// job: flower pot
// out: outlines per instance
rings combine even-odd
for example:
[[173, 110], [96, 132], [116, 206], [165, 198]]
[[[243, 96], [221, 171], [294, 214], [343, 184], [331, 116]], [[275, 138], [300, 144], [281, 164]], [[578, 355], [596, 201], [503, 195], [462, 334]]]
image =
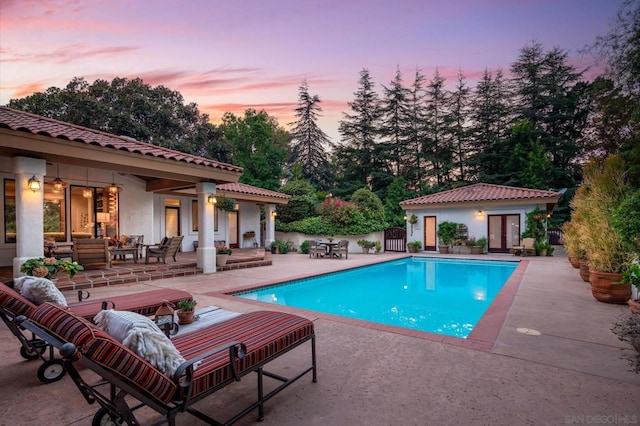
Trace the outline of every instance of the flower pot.
[[411, 246], [412, 247], [407, 247], [409, 253], [417, 253], [418, 251], [419, 250], [415, 247]]
[[594, 271], [590, 271], [590, 279], [592, 294], [596, 300], [606, 303], [622, 304], [626, 304], [631, 296], [631, 287], [629, 283], [621, 283], [622, 278], [622, 274]]
[[179, 311], [176, 311], [178, 318], [179, 324], [182, 325], [189, 324], [193, 322], [194, 320], [194, 312], [193, 310], [189, 311], [177, 310]]
[[363, 254], [368, 254], [370, 250], [370, 248], [362, 247], [362, 250]]
[[473, 254], [484, 254], [484, 247], [480, 246], [471, 246], [470, 249], [470, 253]]
[[216, 266], [225, 266], [227, 262], [229, 255], [227, 254], [217, 254], [216, 257]]
[[581, 260], [583, 259], [579, 260], [579, 272], [580, 276], [585, 282], [589, 282], [590, 270], [589, 265], [587, 260]]
[[627, 303], [628, 303], [631, 313], [636, 315], [640, 315], [640, 300], [629, 299]]
[[439, 252], [442, 254], [448, 254], [449, 252], [449, 247], [447, 246], [439, 246]]
[[579, 268], [580, 266], [580, 260], [576, 258], [568, 257], [569, 261], [571, 264], [573, 268]]

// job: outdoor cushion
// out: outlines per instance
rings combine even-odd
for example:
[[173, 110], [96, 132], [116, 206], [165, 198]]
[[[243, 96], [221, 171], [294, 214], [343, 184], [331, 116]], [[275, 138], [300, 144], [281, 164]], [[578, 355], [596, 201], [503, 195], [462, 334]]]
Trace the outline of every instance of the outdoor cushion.
[[50, 303], [43, 303], [34, 310], [31, 317], [32, 321], [52, 333], [62, 341], [73, 343], [76, 347], [80, 348], [89, 341], [95, 338], [95, 332], [100, 330], [87, 320], [76, 315], [68, 310]]
[[16, 316], [23, 315], [30, 317], [32, 311], [36, 309], [36, 305], [31, 302], [14, 290], [4, 284], [0, 284], [0, 306]]
[[[235, 317], [226, 321], [186, 334], [177, 337], [172, 340], [176, 347], [186, 359], [190, 359], [211, 348], [233, 341], [244, 343], [246, 347], [246, 354], [244, 358], [237, 361], [237, 367], [240, 375], [253, 368], [260, 363], [276, 357], [297, 345], [301, 340], [314, 334], [314, 327], [312, 322], [304, 318], [281, 312], [263, 311], [258, 311]], [[196, 396], [211, 389], [233, 380], [233, 376], [229, 362], [229, 354], [224, 351], [203, 360], [194, 373], [194, 384], [192, 396]]]
[[109, 310], [103, 310], [94, 317], [94, 323], [100, 328], [128, 348], [148, 361], [159, 370], [169, 376], [173, 375], [178, 367], [185, 361], [171, 341], [151, 319], [133, 312]]

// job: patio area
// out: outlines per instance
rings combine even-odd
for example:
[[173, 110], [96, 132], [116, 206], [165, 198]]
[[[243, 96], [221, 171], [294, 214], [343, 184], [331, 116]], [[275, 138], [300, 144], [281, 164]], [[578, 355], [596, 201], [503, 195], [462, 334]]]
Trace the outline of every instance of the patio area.
[[[627, 306], [610, 305], [597, 302], [591, 295], [588, 283], [583, 282], [558, 247], [553, 257], [530, 257], [501, 303], [487, 328], [496, 330], [490, 343], [477, 348], [426, 333], [402, 333], [380, 326], [292, 308], [261, 304], [225, 295], [230, 291], [398, 258], [406, 254], [349, 254], [348, 260], [318, 261], [297, 253], [270, 256], [271, 265], [257, 268], [227, 270], [211, 275], [194, 274], [96, 287], [91, 292], [93, 297], [127, 294], [158, 288], [175, 288], [192, 292], [200, 307], [214, 305], [230, 311], [281, 310], [299, 314], [314, 321], [317, 337], [318, 363], [318, 383], [303, 379], [266, 403], [264, 424], [281, 425], [368, 425], [539, 424], [584, 424], [600, 422], [624, 424], [640, 422], [640, 375], [628, 371], [627, 356], [634, 353], [610, 331], [616, 316], [628, 310]], [[37, 361], [24, 361], [18, 353], [18, 342], [5, 327], [0, 327], [0, 382], [1, 424], [28, 425], [52, 423], [63, 425], [89, 425], [98, 405], [88, 405], [68, 377], [49, 385], [42, 385], [36, 377]], [[255, 396], [255, 382], [250, 376], [198, 403], [198, 407], [209, 413], [229, 413]], [[308, 354], [304, 351], [293, 351], [273, 362], [275, 368], [295, 369]], [[180, 415], [178, 425], [201, 425], [192, 416]], [[251, 414], [237, 423], [241, 425], [255, 424], [255, 416]], [[157, 420], [158, 416], [150, 411], [141, 416], [146, 422]], [[481, 259], [514, 260], [512, 256], [485, 256]], [[518, 332], [521, 328], [538, 331], [540, 335]], [[64, 292], [69, 299], [75, 298], [75, 290]], [[441, 255], [468, 258], [472, 256]]]

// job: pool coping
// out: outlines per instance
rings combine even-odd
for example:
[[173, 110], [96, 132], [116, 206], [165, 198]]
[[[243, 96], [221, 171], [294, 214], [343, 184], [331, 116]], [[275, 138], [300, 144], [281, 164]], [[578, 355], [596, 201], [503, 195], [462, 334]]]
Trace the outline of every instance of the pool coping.
[[[518, 261], [518, 265], [470, 334], [467, 338], [461, 338], [377, 323], [299, 308], [282, 305], [277, 305], [278, 310], [294, 314], [308, 316], [349, 325], [397, 334], [486, 352], [492, 352], [496, 341], [529, 264], [528, 260], [523, 259]], [[274, 304], [243, 298], [239, 298], [233, 294], [257, 289], [327, 274], [310, 274], [290, 278], [285, 281], [275, 280], [271, 282], [265, 282], [231, 290], [220, 293], [209, 293], [210, 295], [237, 302], [246, 303], [256, 306], [273, 308]], [[359, 266], [354, 268], [342, 268], [331, 273], [363, 267]]]

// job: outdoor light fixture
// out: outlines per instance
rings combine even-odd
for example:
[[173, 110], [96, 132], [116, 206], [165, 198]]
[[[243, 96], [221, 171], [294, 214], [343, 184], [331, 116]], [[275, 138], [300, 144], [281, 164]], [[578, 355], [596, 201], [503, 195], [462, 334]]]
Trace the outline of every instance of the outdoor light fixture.
[[276, 211], [272, 211], [271, 213], [274, 218], [277, 216], [277, 212]]
[[88, 180], [88, 167], [87, 170], [87, 186], [83, 189], [82, 193], [83, 197], [88, 199], [93, 197], [93, 189], [89, 187]]
[[483, 215], [483, 211], [482, 210], [478, 210], [477, 212], [477, 216], [480, 217]]
[[122, 191], [122, 188], [117, 185], [116, 185], [114, 176], [115, 176], [113, 172], [112, 175], [112, 181], [113, 183], [109, 186], [107, 187], [107, 191], [112, 194], [116, 194]]
[[234, 210], [237, 211], [238, 211], [240, 207], [239, 204], [235, 204], [234, 206]]
[[66, 189], [67, 184], [59, 178], [59, 165], [57, 165], [57, 176], [52, 182], [54, 192], [61, 192], [65, 187]]
[[212, 194], [210, 194], [207, 198], [207, 202], [210, 204], [214, 205], [217, 204], [217, 198]]
[[40, 191], [41, 187], [41, 184], [39, 180], [33, 175], [28, 181], [28, 187], [31, 191], [36, 192]]

